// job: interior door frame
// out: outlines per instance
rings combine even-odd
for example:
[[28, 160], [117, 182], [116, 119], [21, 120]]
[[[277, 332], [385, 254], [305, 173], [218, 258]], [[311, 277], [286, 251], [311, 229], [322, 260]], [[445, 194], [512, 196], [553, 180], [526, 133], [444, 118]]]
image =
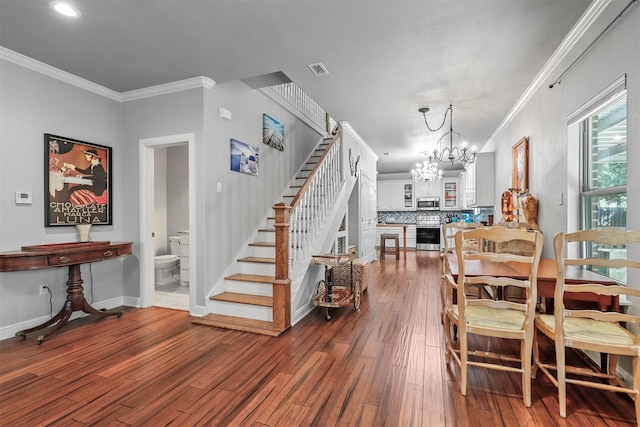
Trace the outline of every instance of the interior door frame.
[[140, 305], [144, 308], [152, 306], [154, 299], [154, 245], [153, 241], [154, 207], [154, 149], [159, 148], [165, 148], [186, 143], [188, 147], [189, 181], [189, 231], [191, 238], [189, 257], [190, 263], [191, 280], [189, 284], [189, 310], [192, 314], [196, 307], [196, 285], [197, 269], [195, 253], [196, 241], [193, 237], [197, 235], [195, 216], [196, 209], [195, 178], [195, 133], [189, 133], [150, 138], [139, 139], [139, 180], [140, 214], [139, 218], [140, 238]]

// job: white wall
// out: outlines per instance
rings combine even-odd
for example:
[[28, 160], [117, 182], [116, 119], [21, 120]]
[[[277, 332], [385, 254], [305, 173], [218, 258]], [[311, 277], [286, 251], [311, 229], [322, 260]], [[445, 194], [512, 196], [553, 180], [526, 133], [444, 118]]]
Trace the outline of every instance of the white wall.
[[[112, 147], [113, 165], [113, 226], [92, 226], [91, 235], [92, 240], [122, 241], [130, 239], [127, 224], [130, 215], [120, 199], [129, 186], [123, 175], [126, 165], [120, 106], [117, 102], [25, 68], [3, 59], [0, 63], [0, 207], [0, 251], [14, 251], [25, 245], [78, 241], [74, 226], [44, 227], [44, 186], [45, 160], [44, 133], [50, 133], [84, 141]], [[37, 284], [48, 283], [53, 293], [54, 314], [62, 307], [66, 293], [67, 270], [63, 267], [25, 272], [0, 273], [0, 327], [50, 316], [48, 297], [38, 295]], [[92, 286], [94, 302], [122, 297], [125, 266], [136, 261], [118, 259], [95, 263], [90, 276], [87, 265], [82, 268], [86, 294], [90, 299]], [[16, 191], [32, 192], [33, 203], [29, 205], [15, 205], [13, 196]]]
[[167, 216], [166, 237], [165, 239], [168, 252], [168, 236], [175, 235], [180, 231], [185, 231], [189, 230], [189, 183], [188, 146], [184, 144], [179, 146], [174, 146], [166, 148], [166, 160]]
[[[239, 81], [218, 85], [211, 90], [201, 88], [125, 102], [121, 102], [55, 79], [3, 59], [0, 63], [0, 85], [2, 92], [0, 103], [0, 193], [3, 199], [0, 214], [0, 251], [18, 250], [23, 245], [75, 241], [77, 237], [74, 227], [44, 228], [44, 132], [113, 147], [113, 226], [92, 227], [93, 240], [133, 241], [134, 256], [97, 263], [92, 266], [93, 286], [84, 267], [86, 295], [93, 288], [94, 301], [133, 301], [140, 296], [139, 281], [139, 199], [139, 139], [189, 133], [195, 134], [196, 179], [195, 186], [198, 199], [195, 216], [200, 235], [191, 238], [197, 248], [196, 261], [201, 267], [192, 282], [197, 282], [196, 304], [204, 306], [205, 296], [249, 235], [271, 212], [271, 206], [280, 200], [281, 191], [319, 138], [319, 134], [260, 91], [250, 89]], [[0, 334], [21, 325], [33, 326], [49, 316], [48, 298], [38, 296], [38, 284], [49, 283], [54, 295], [54, 313], [63, 305], [66, 292], [67, 270], [62, 268], [49, 269], [0, 274]], [[260, 174], [256, 177], [230, 171], [229, 141], [232, 137], [260, 148]], [[285, 151], [281, 152], [262, 144], [262, 113], [269, 114], [285, 125]], [[33, 205], [17, 206], [13, 201], [15, 191], [30, 191], [33, 195]], [[225, 121], [216, 117], [219, 105], [233, 112], [233, 121]], [[176, 223], [168, 226], [185, 229], [181, 215], [176, 215]], [[216, 183], [221, 183], [223, 192], [216, 193]], [[166, 191], [182, 191], [175, 187]]]
[[[569, 115], [622, 75], [627, 74], [628, 118], [627, 162], [629, 166], [627, 180], [628, 185], [627, 204], [629, 213], [636, 212], [640, 209], [640, 191], [634, 183], [640, 182], [640, 168], [632, 167], [640, 162], [640, 98], [640, 57], [637, 53], [640, 39], [640, 8], [635, 6], [628, 11], [566, 76], [560, 84], [551, 89], [546, 84], [539, 88], [532, 98], [502, 132], [495, 137], [496, 153], [496, 209], [500, 213], [498, 201], [501, 193], [511, 186], [511, 147], [524, 136], [529, 137], [529, 189], [538, 198], [539, 212], [538, 217], [540, 228], [545, 234], [544, 256], [553, 256], [552, 238], [556, 231], [567, 229], [568, 214], [566, 201], [562, 206], [558, 204], [558, 194], [562, 192], [566, 198], [569, 186], [567, 173], [568, 157], [567, 119]], [[590, 33], [590, 38], [584, 41], [552, 75], [559, 76], [569, 65], [613, 18], [627, 2], [615, 2]], [[627, 214], [627, 226], [631, 229], [640, 229], [640, 216]]]
[[[568, 181], [568, 117], [582, 105], [623, 75], [627, 74], [627, 127], [627, 229], [640, 230], [640, 190], [637, 185], [640, 181], [640, 122], [640, 57], [638, 50], [640, 39], [640, 8], [636, 3], [623, 16], [565, 77], [560, 84], [551, 89], [544, 84], [510, 123], [495, 137], [496, 157], [496, 202], [502, 192], [511, 186], [511, 147], [524, 136], [529, 137], [529, 189], [538, 199], [540, 228], [545, 236], [543, 256], [553, 257], [552, 237], [558, 230], [567, 230], [569, 212], [566, 204], [558, 205], [558, 193], [569, 194], [569, 187], [576, 187]], [[554, 73], [558, 77], [628, 2], [613, 2], [591, 31], [589, 35]], [[640, 274], [630, 272], [627, 285], [640, 288]], [[640, 247], [628, 251], [631, 257], [640, 258]], [[635, 301], [631, 311], [640, 314], [640, 301]], [[631, 366], [626, 361], [621, 364], [627, 372], [631, 372]], [[570, 200], [575, 206], [579, 200]], [[498, 202], [495, 209], [500, 212]]]

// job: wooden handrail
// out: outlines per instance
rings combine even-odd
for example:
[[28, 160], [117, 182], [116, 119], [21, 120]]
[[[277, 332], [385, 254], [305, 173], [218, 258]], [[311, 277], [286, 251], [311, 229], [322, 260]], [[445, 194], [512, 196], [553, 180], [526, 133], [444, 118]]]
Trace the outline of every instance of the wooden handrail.
[[339, 128], [335, 133], [332, 141], [327, 149], [324, 153], [320, 160], [318, 161], [303, 185], [295, 197], [289, 205], [293, 208], [295, 207], [310, 185], [314, 176], [333, 147], [336, 143], [341, 134]]

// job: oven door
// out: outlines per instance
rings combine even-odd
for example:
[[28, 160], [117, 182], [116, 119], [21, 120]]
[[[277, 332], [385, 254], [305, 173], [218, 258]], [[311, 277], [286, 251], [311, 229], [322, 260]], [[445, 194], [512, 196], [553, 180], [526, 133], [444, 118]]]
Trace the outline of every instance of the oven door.
[[429, 250], [440, 251], [440, 227], [430, 226], [421, 226], [417, 225], [416, 228], [416, 250]]

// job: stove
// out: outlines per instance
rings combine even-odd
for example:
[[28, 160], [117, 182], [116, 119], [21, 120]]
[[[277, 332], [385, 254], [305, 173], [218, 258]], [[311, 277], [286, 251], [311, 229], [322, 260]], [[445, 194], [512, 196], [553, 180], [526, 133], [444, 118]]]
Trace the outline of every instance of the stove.
[[420, 214], [416, 216], [416, 250], [427, 250], [440, 251], [440, 244], [441, 228], [439, 215], [422, 215]]

